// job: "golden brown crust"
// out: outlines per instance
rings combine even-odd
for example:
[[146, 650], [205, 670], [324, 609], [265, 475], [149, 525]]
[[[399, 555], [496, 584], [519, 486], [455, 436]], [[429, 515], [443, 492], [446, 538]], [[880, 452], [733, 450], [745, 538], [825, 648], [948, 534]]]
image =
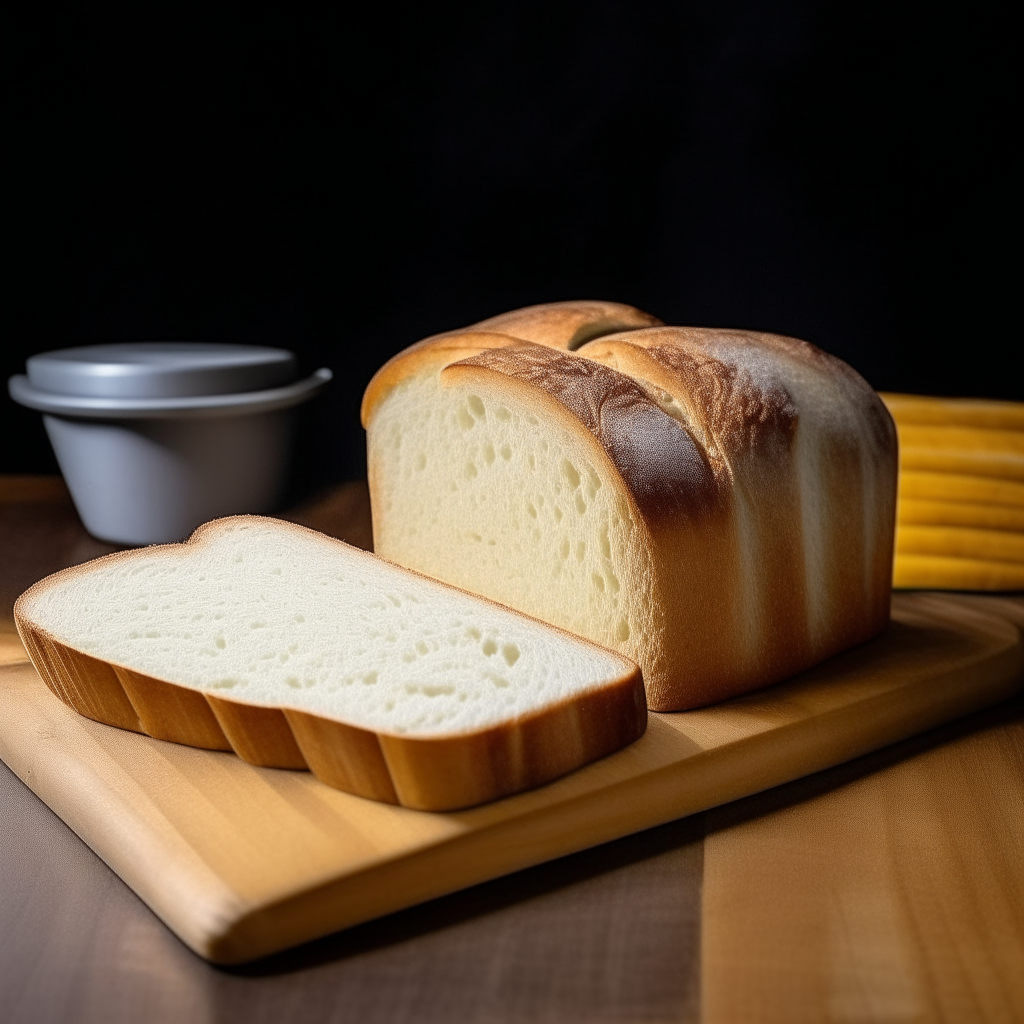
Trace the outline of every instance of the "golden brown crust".
[[645, 518], [700, 516], [717, 507], [725, 496], [704, 453], [683, 425], [664, 412], [634, 380], [601, 364], [538, 345], [520, 344], [486, 351], [451, 364], [442, 371], [442, 377], [483, 371], [501, 374], [550, 395], [597, 438], [628, 487], [631, 495]]
[[[232, 750], [245, 761], [259, 766], [310, 770], [325, 783], [360, 796], [430, 810], [455, 810], [548, 782], [637, 739], [646, 729], [646, 703], [642, 675], [636, 665], [619, 655], [623, 674], [608, 685], [492, 727], [434, 738], [415, 738], [372, 731], [295, 707], [257, 705], [233, 696], [217, 695], [139, 673], [126, 666], [100, 660], [59, 641], [32, 621], [28, 608], [34, 596], [68, 578], [86, 574], [98, 563], [123, 562], [161, 550], [171, 557], [188, 545], [202, 544], [225, 525], [263, 517], [238, 516], [203, 524], [183, 543], [115, 553], [59, 572], [31, 586], [15, 603], [15, 622], [31, 661], [50, 690], [69, 707], [94, 720], [170, 741], [215, 750]], [[292, 523], [276, 522], [278, 528], [312, 535], [327, 546], [340, 544], [364, 560], [378, 557]], [[490, 760], [468, 779], [449, 775], [451, 764], [473, 765], [475, 755], [491, 750]], [[581, 724], [570, 740], [563, 724], [569, 719]], [[501, 607], [489, 599], [473, 595], [475, 599]], [[545, 628], [570, 635], [544, 622]], [[575, 643], [591, 642], [572, 635]], [[398, 567], [417, 577], [415, 570]]]
[[[667, 373], [675, 387], [689, 398], [691, 416], [698, 420], [716, 451], [733, 455], [766, 448], [772, 449], [772, 457], [780, 457], [792, 442], [798, 414], [792, 397], [776, 373], [768, 367], [755, 377], [742, 358], [750, 349], [737, 346], [733, 359], [727, 360], [722, 350], [713, 353], [707, 349], [705, 333], [681, 328], [663, 328], [645, 332], [642, 339], [607, 340], [608, 349], [632, 344]], [[590, 358], [599, 358], [596, 345], [582, 353]]]
[[[692, 512], [721, 502], [723, 478], [729, 459], [753, 452], [780, 465], [791, 447], [798, 419], [797, 406], [781, 378], [764, 359], [764, 350], [773, 348], [840, 380], [863, 396], [865, 417], [880, 448], [893, 443], [892, 422], [874, 392], [851, 368], [808, 343], [779, 336], [748, 332], [659, 326], [590, 341], [576, 356], [540, 345], [524, 345], [508, 335], [468, 330], [439, 335], [416, 344], [386, 363], [368, 386], [363, 403], [364, 427], [387, 392], [405, 378], [430, 370], [440, 374], [453, 365], [479, 366], [528, 383], [551, 394], [600, 440], [646, 514]], [[663, 386], [685, 402], [684, 422], [675, 419], [637, 379]], [[536, 315], [550, 307], [535, 307], [482, 322], [491, 326], [513, 322], [520, 313]]]
[[284, 712], [280, 709], [251, 705], [217, 697], [208, 693], [205, 697], [233, 751], [244, 761], [258, 766], [305, 770], [309, 767], [300, 749]]
[[[391, 368], [390, 387], [406, 376], [435, 374], [441, 382], [501, 375], [536, 409], [552, 401], [599, 442], [644, 526], [656, 572], [648, 599], [663, 609], [667, 632], [657, 656], [642, 664], [652, 710], [675, 710], [720, 700], [781, 679], [879, 632], [887, 624], [895, 508], [896, 438], [893, 421], [875, 392], [845, 363], [798, 339], [746, 331], [648, 326], [637, 316], [626, 333], [604, 334], [569, 353], [579, 338], [546, 307], [535, 307], [483, 321], [475, 327], [502, 332], [500, 346], [487, 343], [495, 334], [475, 336], [479, 349], [445, 363], [443, 353], [411, 350]], [[508, 340], [514, 334], [535, 344]], [[371, 459], [371, 494], [376, 469]]]
[[[141, 731], [157, 739], [208, 749], [225, 751], [233, 749], [203, 693], [117, 665], [111, 665], [139, 718]], [[78, 653], [68, 646], [69, 655]]]
[[438, 373], [448, 364], [477, 354], [482, 351], [520, 344], [519, 340], [511, 336], [492, 332], [473, 331], [468, 329], [429, 337], [410, 346], [386, 362], [376, 373], [368, 385], [361, 404], [361, 422], [366, 429], [375, 411], [394, 387], [411, 376], [433, 370]]
[[[748, 544], [758, 552], [759, 572], [746, 568], [747, 585], [761, 591], [757, 602], [763, 636], [786, 639], [763, 644], [758, 657], [765, 680], [777, 679], [877, 633], [887, 623], [896, 473], [896, 437], [893, 422], [871, 387], [849, 366], [806, 342], [774, 335], [715, 329], [663, 328], [603, 339], [585, 347], [580, 354], [615, 366], [653, 387], [663, 388], [684, 405], [695, 436], [704, 441], [711, 460], [720, 455], [756, 516], [745, 516]], [[809, 524], [822, 533], [816, 565], [806, 564], [812, 540], [804, 535]], [[802, 418], [812, 435], [802, 453], [796, 444]], [[803, 505], [824, 502], [810, 521], [804, 513]], [[863, 497], [875, 493], [870, 516]], [[815, 595], [808, 592], [808, 582], [818, 582]]]
[[384, 364], [372, 379], [365, 392], [361, 408], [361, 420], [365, 429], [375, 409], [395, 384], [421, 370], [429, 361], [441, 364], [440, 353], [450, 352], [450, 363], [486, 350], [526, 341], [557, 349], [572, 350], [599, 336], [660, 325], [660, 320], [634, 307], [619, 303], [590, 300], [578, 300], [537, 305], [501, 314], [465, 328], [428, 337], [408, 347]]
[[33, 627], [19, 615], [16, 604], [15, 618], [22, 641], [33, 664], [48, 687], [59, 699], [85, 717], [132, 731], [143, 732], [143, 726], [113, 667], [107, 663], [70, 649], [56, 641], [44, 631]]
[[620, 303], [592, 300], [576, 300], [535, 305], [500, 314], [475, 324], [466, 330], [495, 332], [556, 349], [572, 351], [595, 338], [609, 334], [657, 326], [662, 323], [659, 319], [637, 308]]
[[517, 720], [509, 729], [482, 731], [471, 736], [433, 742], [417, 738], [380, 735], [380, 743], [400, 804], [426, 811], [444, 805], [451, 808], [471, 806], [538, 786], [624, 747], [642, 734], [646, 726], [646, 704], [642, 686], [635, 686], [635, 679], [561, 703], [556, 707]]
[[673, 394], [685, 400], [695, 428], [712, 450], [709, 456], [739, 456], [752, 451], [766, 451], [776, 459], [791, 445], [799, 417], [797, 405], [776, 364], [764, 357], [769, 353], [787, 358], [858, 398], [866, 427], [871, 431], [873, 443], [889, 448], [894, 437], [892, 423], [876, 393], [851, 367], [807, 342], [782, 336], [746, 331], [699, 328], [664, 327], [600, 339], [588, 345], [578, 354], [620, 368], [623, 372], [671, 389]]
[[381, 750], [381, 737], [375, 732], [295, 709], [286, 709], [284, 713], [296, 742], [313, 774], [328, 785], [367, 798], [395, 804], [400, 802]]

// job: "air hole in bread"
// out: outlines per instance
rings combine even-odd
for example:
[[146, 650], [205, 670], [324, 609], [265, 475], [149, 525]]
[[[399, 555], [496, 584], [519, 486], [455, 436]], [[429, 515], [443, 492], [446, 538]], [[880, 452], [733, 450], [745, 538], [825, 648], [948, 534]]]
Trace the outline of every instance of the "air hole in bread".
[[[130, 562], [105, 561], [38, 593], [24, 608], [35, 624], [61, 642], [101, 660], [180, 685], [220, 693], [258, 705], [296, 707], [388, 733], [418, 735], [477, 729], [569, 698], [587, 686], [621, 676], [628, 666], [613, 654], [458, 591], [454, 591], [312, 533], [266, 519], [266, 526], [220, 527], [205, 544], [171, 546], [132, 553]], [[197, 622], [195, 604], [224, 601], [224, 609]], [[504, 695], [498, 705], [486, 695], [497, 689]], [[238, 554], [248, 568], [239, 573]], [[165, 569], [174, 563], [173, 583]], [[102, 610], [82, 615], [86, 607]]]
[[[372, 451], [377, 435], [386, 436], [391, 420], [417, 424], [418, 450], [425, 453], [428, 472], [411, 473], [416, 464], [412, 451], [374, 457], [376, 501], [389, 509], [374, 539], [379, 551], [391, 559], [492, 598], [631, 654], [636, 631], [622, 625], [632, 608], [622, 606], [622, 578], [634, 578], [639, 570], [627, 566], [640, 548], [632, 534], [632, 515], [623, 500], [621, 484], [605, 479], [613, 470], [568, 430], [555, 430], [507, 394], [453, 386], [442, 389], [440, 402], [435, 380], [423, 380], [391, 393], [382, 403], [369, 438]], [[637, 609], [638, 622], [651, 618], [649, 611]]]

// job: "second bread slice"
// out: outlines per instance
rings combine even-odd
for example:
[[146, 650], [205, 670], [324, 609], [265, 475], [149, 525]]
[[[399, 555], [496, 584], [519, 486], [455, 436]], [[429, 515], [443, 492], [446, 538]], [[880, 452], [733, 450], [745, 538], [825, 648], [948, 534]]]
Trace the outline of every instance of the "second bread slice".
[[18, 627], [34, 665], [52, 691], [81, 714], [102, 722], [191, 745], [233, 751], [250, 763], [269, 767], [310, 768], [325, 783], [361, 796], [434, 811], [470, 806], [545, 783], [636, 740], [647, 726], [643, 681], [636, 665], [616, 653], [303, 528], [259, 517], [233, 517], [202, 526], [188, 542], [111, 555], [48, 577], [21, 596], [15, 610]]

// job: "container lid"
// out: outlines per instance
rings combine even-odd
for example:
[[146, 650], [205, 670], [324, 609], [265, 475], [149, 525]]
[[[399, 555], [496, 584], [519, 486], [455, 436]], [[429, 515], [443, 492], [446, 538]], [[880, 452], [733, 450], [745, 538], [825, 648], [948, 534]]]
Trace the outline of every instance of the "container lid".
[[26, 362], [28, 382], [34, 390], [59, 395], [114, 399], [167, 399], [232, 394], [276, 388], [294, 381], [297, 370], [294, 354], [282, 349], [240, 344], [172, 342], [142, 342], [97, 345], [59, 350], [32, 356]]

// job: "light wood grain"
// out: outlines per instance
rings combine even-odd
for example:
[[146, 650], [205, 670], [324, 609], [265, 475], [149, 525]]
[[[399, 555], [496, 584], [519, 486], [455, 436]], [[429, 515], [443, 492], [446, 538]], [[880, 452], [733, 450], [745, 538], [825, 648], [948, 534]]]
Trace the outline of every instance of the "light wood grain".
[[[864, 967], [871, 946], [892, 947], [886, 931], [863, 932], [857, 969], [795, 941], [805, 923], [828, 919], [839, 868], [877, 867], [881, 855], [894, 878], [932, 872], [951, 840], [935, 830], [947, 803], [934, 803], [907, 840], [877, 849], [881, 791], [903, 790], [902, 761], [928, 780], [941, 766], [959, 836], [968, 836], [983, 856], [956, 856], [956, 886], [945, 875], [913, 909], [913, 930], [900, 930], [895, 942], [912, 944], [901, 963], [940, 965], [923, 980], [915, 974], [912, 986], [949, 993], [953, 974], [987, 1001], [986, 983], [1001, 984], [998, 973], [983, 971], [985, 960], [998, 961], [1005, 938], [985, 904], [978, 910], [959, 895], [983, 887], [1003, 846], [1020, 861], [1000, 800], [978, 799], [964, 784], [973, 780], [994, 793], [1020, 791], [1021, 763], [994, 755], [1024, 723], [1020, 698], [848, 763], [708, 812], [491, 882], [351, 929], [243, 968], [218, 970], [192, 955], [100, 861], [5, 768], [0, 771], [0, 1005], [12, 1024], [177, 1024], [181, 1021], [313, 1022], [557, 1022], [561, 1024], [698, 1020], [701, 982], [706, 988], [706, 1022], [724, 1024], [711, 1011], [751, 1007], [753, 1019], [771, 1018], [799, 1020], [801, 1011], [827, 1020], [820, 998], [853, 977], [868, 1000], [877, 981]], [[8, 615], [15, 595], [43, 575], [111, 549], [86, 537], [70, 505], [5, 505], [0, 499], [0, 597]], [[715, 892], [743, 892], [756, 855], [765, 861], [758, 888], [720, 938], [732, 952], [719, 972], [700, 971], [703, 824], [709, 821], [709, 881], [703, 885], [709, 927], [722, 922]], [[370, 534], [365, 484], [349, 484], [311, 505], [316, 527], [353, 542]], [[977, 601], [1024, 626], [1024, 598], [973, 597]], [[785, 832], [785, 849], [775, 852], [772, 819], [798, 806], [805, 811]], [[982, 1014], [962, 1013], [943, 996], [930, 1020], [985, 1020]], [[19, 640], [0, 623], [0, 659], [25, 660]], [[973, 972], [937, 975], [958, 960], [964, 934], [970, 934]], [[846, 788], [858, 789], [857, 807], [867, 818], [853, 822], [854, 803], [835, 803], [843, 813], [814, 813], [815, 808], [842, 800]], [[746, 829], [747, 853], [733, 857], [725, 832]], [[886, 889], [902, 921], [903, 892]], [[872, 1019], [855, 1002], [844, 1019]], [[735, 998], [723, 1004], [712, 986], [728, 987]], [[1016, 919], [1024, 932], [1024, 905], [1017, 898]], [[795, 857], [805, 872], [798, 877], [789, 867]], [[881, 983], [900, 988], [882, 968]], [[1014, 903], [1011, 891], [995, 914]]]
[[7, 1024], [480, 1024], [697, 1024], [699, 1013], [701, 831], [692, 818], [531, 869], [353, 928], [265, 961], [230, 970], [215, 968], [190, 952], [79, 839], [0, 763], [0, 853], [0, 1018]]
[[0, 505], [12, 505], [31, 506], [41, 504], [70, 503], [70, 495], [62, 477], [50, 475], [4, 475], [0, 480]]
[[14, 627], [13, 621], [6, 621], [0, 620], [0, 666], [16, 664], [28, 661], [28, 656]]
[[930, 750], [812, 799], [719, 831], [712, 813], [704, 854], [702, 958], [702, 1019], [709, 1024], [815, 1024], [825, 1022], [1021, 1021], [1024, 1014], [1024, 720], [1003, 729], [991, 728]]
[[[957, 1021], [1014, 1022], [1024, 1019], [1024, 774], [1024, 711], [1019, 700], [988, 712], [986, 724], [941, 744], [925, 742], [867, 773], [849, 765], [818, 777], [817, 791], [783, 802], [781, 790], [761, 814], [756, 806], [719, 808], [707, 814], [702, 895], [702, 1020], [707, 1024], [798, 1024], [829, 1021], [906, 1022]], [[965, 596], [959, 600], [1000, 616], [1024, 630], [1024, 598]]]
[[1022, 664], [1021, 632], [1007, 620], [954, 597], [906, 594], [894, 602], [894, 623], [883, 637], [788, 682], [714, 708], [654, 716], [643, 740], [552, 785], [474, 810], [433, 815], [365, 800], [330, 789], [303, 773], [253, 767], [228, 754], [191, 749], [93, 723], [60, 704], [24, 662], [0, 669], [0, 753], [13, 770], [93, 847], [186, 943], [202, 955], [221, 962], [243, 961], [456, 889], [725, 802], [835, 764], [1005, 697], [1020, 688]]

